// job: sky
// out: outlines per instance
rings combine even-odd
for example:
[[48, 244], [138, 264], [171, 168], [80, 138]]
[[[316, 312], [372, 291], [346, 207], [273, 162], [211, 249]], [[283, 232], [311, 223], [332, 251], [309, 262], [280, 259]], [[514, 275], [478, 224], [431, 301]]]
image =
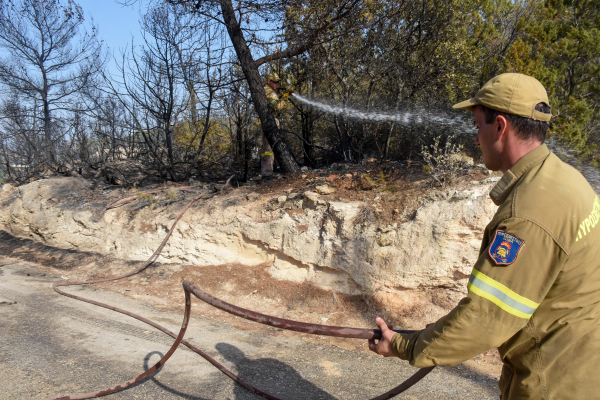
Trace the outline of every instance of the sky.
[[133, 6], [124, 7], [113, 0], [75, 0], [82, 7], [87, 25], [92, 19], [98, 30], [98, 39], [104, 41], [104, 45], [109, 48], [110, 53], [118, 57], [120, 54], [119, 49], [124, 50], [126, 46], [131, 44], [132, 37], [134, 37], [136, 44], [140, 43], [141, 38], [139, 22], [140, 16], [140, 1]]
[[[103, 47], [110, 52], [111, 56], [108, 61], [108, 69], [111, 74], [119, 75], [115, 62], [112, 56], [113, 55], [120, 59], [120, 49], [124, 50], [126, 46], [131, 46], [132, 36], [135, 40], [136, 45], [140, 45], [142, 41], [139, 22], [140, 16], [140, 7], [143, 11], [147, 5], [145, 0], [138, 0], [134, 6], [129, 6], [125, 7], [113, 0], [75, 0], [82, 8], [85, 20], [82, 28], [89, 32], [92, 19], [94, 24], [98, 29], [98, 40], [103, 41]], [[8, 56], [4, 49], [0, 47], [0, 56]], [[84, 31], [80, 28], [80, 32]]]

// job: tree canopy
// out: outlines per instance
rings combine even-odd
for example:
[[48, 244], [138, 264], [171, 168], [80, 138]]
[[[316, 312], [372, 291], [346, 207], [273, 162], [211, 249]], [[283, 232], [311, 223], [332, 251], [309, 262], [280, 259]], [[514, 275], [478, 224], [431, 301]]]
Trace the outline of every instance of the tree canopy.
[[[257, 173], [261, 129], [273, 147], [281, 171], [295, 172], [301, 164], [312, 167], [331, 162], [358, 162], [367, 157], [390, 159], [420, 158], [423, 147], [448, 139], [467, 144], [473, 141], [466, 128], [460, 129], [424, 117], [406, 124], [390, 121], [367, 121], [343, 114], [328, 113], [291, 98], [291, 106], [276, 125], [263, 89], [268, 72], [277, 72], [283, 79], [281, 85], [319, 103], [374, 112], [431, 115], [452, 118], [462, 115], [449, 106], [472, 95], [490, 78], [502, 72], [521, 72], [537, 77], [547, 88], [553, 113], [550, 133], [595, 162], [600, 161], [600, 20], [598, 2], [562, 0], [477, 1], [337, 0], [325, 2], [313, 0], [121, 0], [143, 4], [144, 43], [134, 43], [112, 61], [120, 66], [120, 77], [107, 74], [95, 27], [85, 32], [85, 12], [71, 0], [0, 0], [0, 47], [0, 89], [4, 95], [0, 105], [0, 164], [7, 179], [25, 179], [35, 165], [56, 166], [63, 171], [102, 167], [104, 163], [130, 159], [153, 168], [161, 178], [178, 181], [201, 175], [209, 169], [238, 174], [241, 180]], [[470, 116], [464, 113], [465, 127], [471, 124]]]

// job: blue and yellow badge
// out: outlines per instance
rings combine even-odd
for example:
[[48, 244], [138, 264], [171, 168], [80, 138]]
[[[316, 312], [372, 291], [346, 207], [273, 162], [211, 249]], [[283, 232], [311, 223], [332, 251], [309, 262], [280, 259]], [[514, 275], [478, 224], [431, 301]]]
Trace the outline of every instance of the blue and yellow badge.
[[489, 249], [489, 255], [494, 260], [497, 265], [508, 265], [514, 262], [520, 250], [524, 244], [523, 240], [511, 234], [501, 230], [497, 230], [493, 241]]

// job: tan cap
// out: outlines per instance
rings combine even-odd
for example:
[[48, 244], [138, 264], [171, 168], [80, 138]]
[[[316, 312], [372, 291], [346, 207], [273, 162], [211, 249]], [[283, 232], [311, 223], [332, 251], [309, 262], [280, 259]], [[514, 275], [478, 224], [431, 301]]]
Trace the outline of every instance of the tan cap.
[[267, 79], [272, 81], [275, 82], [279, 82], [281, 80], [279, 76], [276, 72], [271, 72], [267, 77]]
[[517, 73], [506, 73], [497, 76], [489, 80], [479, 91], [473, 98], [454, 105], [454, 109], [466, 108], [473, 112], [475, 105], [482, 105], [495, 110], [536, 120], [548, 122], [551, 118], [551, 114], [546, 114], [535, 110], [535, 106], [541, 102], [549, 105], [549, 102], [546, 90], [538, 80], [530, 76]]

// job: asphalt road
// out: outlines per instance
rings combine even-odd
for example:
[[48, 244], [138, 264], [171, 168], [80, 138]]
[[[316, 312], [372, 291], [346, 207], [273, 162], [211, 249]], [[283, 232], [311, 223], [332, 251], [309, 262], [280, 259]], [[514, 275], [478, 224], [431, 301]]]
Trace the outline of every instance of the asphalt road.
[[[104, 389], [133, 378], [155, 363], [168, 350], [173, 339], [140, 322], [117, 313], [59, 295], [52, 290], [51, 283], [61, 277], [49, 277], [22, 263], [0, 265], [0, 399], [13, 400], [64, 396]], [[269, 333], [238, 330], [226, 323], [211, 319], [193, 316], [185, 338], [199, 346], [242, 377], [256, 386], [282, 399], [370, 399], [392, 388], [416, 371], [405, 362], [362, 352], [351, 351], [328, 345], [318, 345], [279, 335], [276, 329]], [[131, 388], [102, 398], [111, 399], [259, 399], [236, 384], [194, 353], [182, 346], [154, 377]], [[437, 368], [419, 383], [397, 398], [410, 399], [498, 399], [497, 380], [482, 376], [463, 376], [449, 368]], [[149, 318], [177, 332], [183, 315], [122, 296], [113, 292], [87, 287], [66, 288], [69, 292], [121, 307]]]

